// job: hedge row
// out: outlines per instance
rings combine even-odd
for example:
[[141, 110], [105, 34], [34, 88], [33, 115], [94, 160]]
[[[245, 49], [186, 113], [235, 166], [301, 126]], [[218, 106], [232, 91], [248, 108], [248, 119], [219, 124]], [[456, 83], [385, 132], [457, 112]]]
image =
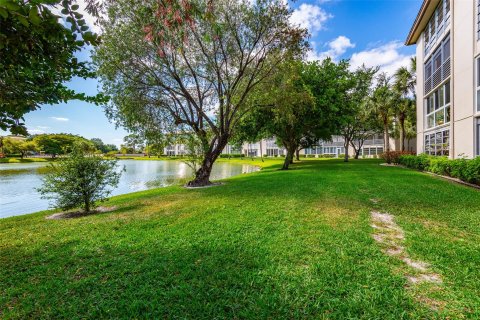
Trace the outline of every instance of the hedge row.
[[469, 183], [480, 185], [480, 157], [473, 159], [449, 159], [445, 157], [438, 157], [426, 155], [418, 155], [420, 156], [410, 155], [403, 155], [398, 158], [397, 164], [403, 165], [409, 168], [418, 170], [431, 172], [437, 174], [456, 178]]

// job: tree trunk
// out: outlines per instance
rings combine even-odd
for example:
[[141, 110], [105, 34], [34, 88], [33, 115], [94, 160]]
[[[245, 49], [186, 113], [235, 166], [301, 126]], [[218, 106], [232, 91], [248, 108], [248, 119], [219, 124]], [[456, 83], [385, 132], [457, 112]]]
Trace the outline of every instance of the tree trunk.
[[293, 159], [295, 152], [296, 148], [292, 147], [287, 147], [286, 150], [287, 150], [287, 154], [285, 158], [285, 160], [283, 165], [282, 170], [287, 170], [289, 169], [289, 165], [293, 163]]
[[344, 144], [345, 151], [344, 158], [344, 162], [349, 162], [349, 150], [350, 140], [347, 138], [346, 137]]
[[228, 141], [228, 135], [226, 134], [219, 138], [217, 143], [215, 147], [209, 149], [205, 155], [200, 168], [196, 171], [194, 180], [188, 182], [187, 187], [200, 187], [207, 186], [211, 184], [210, 179], [212, 168], [214, 163], [217, 159], [226, 145]]
[[85, 195], [84, 193], [84, 205], [85, 209], [84, 207], [85, 212], [88, 212], [86, 213], [90, 212], [90, 204], [88, 195]]
[[384, 151], [386, 152], [390, 152], [389, 134], [388, 133], [388, 122], [384, 121]]
[[400, 135], [400, 149], [401, 151], [405, 151], [405, 118], [404, 116], [400, 116], [399, 119], [401, 128]]
[[262, 145], [262, 141], [261, 138], [259, 143], [260, 145], [260, 153], [261, 161], [264, 162], [263, 154]]
[[362, 149], [357, 149], [359, 150], [355, 150], [355, 152], [354, 159], [357, 160], [359, 159], [360, 151]]
[[300, 150], [297, 148], [295, 151], [296, 160], [299, 161], [300, 161], [300, 153], [299, 155]]

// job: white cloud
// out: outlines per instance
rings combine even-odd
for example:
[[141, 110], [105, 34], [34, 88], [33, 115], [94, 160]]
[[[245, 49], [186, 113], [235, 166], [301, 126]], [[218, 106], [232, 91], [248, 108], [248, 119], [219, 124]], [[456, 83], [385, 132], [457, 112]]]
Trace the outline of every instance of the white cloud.
[[68, 118], [60, 117], [49, 117], [52, 119], [56, 121], [66, 122], [70, 120]]
[[32, 135], [37, 134], [44, 134], [45, 132], [44, 130], [36, 129], [29, 129], [27, 128], [28, 133]]
[[290, 20], [292, 24], [305, 28], [313, 35], [320, 30], [324, 29], [324, 25], [327, 20], [333, 17], [332, 15], [327, 12], [317, 5], [307, 4], [301, 4], [298, 8], [294, 10], [291, 16]]
[[333, 58], [331, 59], [336, 60], [342, 55], [349, 49], [355, 47], [355, 44], [352, 43], [350, 39], [344, 36], [340, 36], [327, 43], [328, 51], [318, 52], [316, 50], [316, 43], [311, 40], [312, 49], [307, 55], [307, 60], [313, 61], [314, 60], [322, 60], [328, 57]]
[[398, 41], [393, 41], [374, 48], [359, 52], [353, 54], [350, 61], [352, 70], [360, 67], [363, 63], [367, 67], [372, 67], [379, 66], [382, 71], [392, 76], [399, 67], [409, 65], [411, 56], [400, 53], [399, 49], [403, 47], [402, 43]]
[[28, 133], [31, 134], [43, 134], [47, 132], [47, 128], [48, 129], [50, 128], [46, 126], [34, 126], [36, 127], [28, 128], [27, 129]]

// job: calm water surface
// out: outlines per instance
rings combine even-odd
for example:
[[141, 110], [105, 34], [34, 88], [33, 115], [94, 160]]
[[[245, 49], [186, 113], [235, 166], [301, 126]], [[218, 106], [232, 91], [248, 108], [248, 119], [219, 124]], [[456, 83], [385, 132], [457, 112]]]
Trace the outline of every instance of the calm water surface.
[[[35, 189], [41, 186], [42, 175], [48, 170], [46, 163], [19, 163], [17, 164], [0, 164], [0, 218], [30, 213], [44, 210], [49, 208], [49, 201], [42, 199]], [[118, 160], [119, 166], [125, 166], [126, 170], [122, 175], [118, 187], [113, 190], [112, 195], [117, 195], [154, 188], [163, 187], [181, 183], [192, 177], [192, 170], [184, 163], [178, 161], [132, 160]], [[216, 180], [225, 178], [244, 173], [258, 171], [257, 167], [246, 165], [227, 163], [216, 163], [213, 169], [211, 179]]]

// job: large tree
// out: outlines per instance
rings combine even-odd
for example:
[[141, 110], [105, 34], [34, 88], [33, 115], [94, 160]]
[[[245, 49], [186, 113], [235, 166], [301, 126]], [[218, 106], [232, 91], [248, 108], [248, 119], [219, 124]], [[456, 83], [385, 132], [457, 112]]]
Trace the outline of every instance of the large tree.
[[[88, 63], [79, 61], [74, 55], [86, 45], [96, 45], [98, 41], [97, 36], [89, 30], [84, 18], [79, 11], [79, 5], [72, 0], [34, 0], [29, 1], [3, 0], [0, 4], [0, 129], [9, 130], [15, 134], [28, 134], [22, 117], [27, 113], [37, 109], [43, 104], [54, 104], [74, 99], [78, 99], [97, 103], [104, 100], [101, 96], [90, 97], [67, 88], [66, 83], [74, 77], [88, 78], [95, 76]], [[94, 1], [89, 0], [90, 8], [96, 7]], [[64, 22], [54, 13], [60, 11]]]
[[231, 138], [238, 123], [250, 110], [245, 101], [252, 90], [270, 76], [282, 60], [285, 52], [292, 48], [300, 50], [305, 44], [305, 31], [291, 26], [289, 22], [290, 11], [282, 0], [259, 0], [254, 2], [243, 0], [178, 0], [166, 1], [148, 0], [144, 1], [120, 0], [107, 4], [108, 18], [101, 23], [104, 29], [102, 45], [96, 50], [95, 59], [105, 92], [111, 96], [111, 102], [107, 107], [107, 113], [119, 123], [133, 131], [145, 125], [163, 131], [175, 125], [177, 131], [193, 133], [201, 143], [205, 158], [189, 186], [202, 186], [210, 184], [209, 179], [213, 164]]
[[348, 62], [343, 61], [337, 64], [328, 59], [321, 62], [315, 62], [305, 63], [297, 61], [285, 61], [273, 79], [256, 89], [256, 94], [251, 96], [248, 102], [260, 106], [246, 118], [242, 122], [241, 129], [238, 134], [240, 141], [250, 141], [266, 137], [275, 137], [278, 143], [284, 147], [287, 151], [283, 167], [284, 170], [288, 169], [297, 150], [315, 145], [320, 140], [329, 140], [338, 129], [339, 121], [343, 111], [344, 93], [349, 82]]
[[93, 151], [95, 148], [94, 143], [82, 137], [70, 134], [41, 134], [33, 137], [33, 142], [37, 145], [38, 150], [50, 155], [54, 158], [58, 155], [62, 155], [70, 153], [73, 149], [74, 144], [82, 145], [84, 150]]
[[367, 101], [371, 91], [372, 83], [374, 76], [378, 69], [376, 68], [367, 68], [363, 66], [352, 72], [349, 73], [348, 81], [344, 81], [344, 87], [339, 89], [343, 98], [342, 111], [339, 120], [341, 123], [339, 133], [343, 136], [344, 140], [345, 155], [344, 159], [345, 163], [349, 161], [349, 147], [352, 145], [355, 151], [355, 157], [358, 158], [357, 146], [354, 142], [361, 143], [366, 132], [371, 131], [369, 124]]

